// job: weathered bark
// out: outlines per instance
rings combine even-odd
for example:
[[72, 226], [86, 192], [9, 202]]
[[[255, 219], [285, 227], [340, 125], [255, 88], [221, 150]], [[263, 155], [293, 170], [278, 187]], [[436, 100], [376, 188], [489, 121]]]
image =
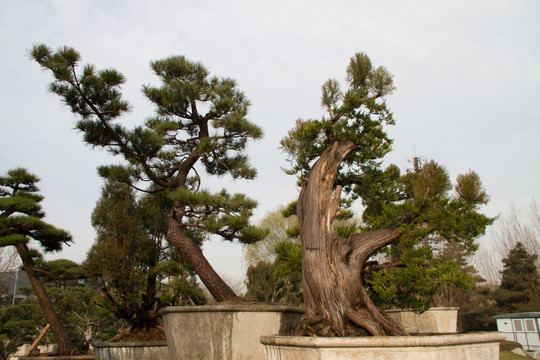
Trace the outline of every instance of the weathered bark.
[[26, 244], [19, 243], [15, 246], [21, 258], [25, 270], [32, 286], [34, 292], [42, 310], [45, 318], [50, 325], [50, 328], [55, 338], [58, 348], [59, 355], [74, 355], [78, 353], [78, 351], [73, 345], [62, 323], [59, 321], [57, 313], [43, 285], [40, 281], [38, 276], [34, 271], [35, 266], [32, 258], [28, 256], [28, 248]]
[[213, 268], [207, 260], [199, 248], [183, 231], [184, 226], [182, 223], [182, 215], [176, 212], [169, 217], [169, 226], [167, 236], [168, 242], [174, 246], [185, 258], [192, 266], [203, 283], [217, 302], [231, 301], [238, 302], [242, 301], [226, 283], [222, 279]]
[[363, 285], [362, 272], [365, 263], [371, 255], [379, 249], [398, 240], [401, 234], [397, 228], [391, 228], [355, 235], [347, 239], [337, 235], [333, 227], [333, 220], [338, 210], [341, 190], [339, 186], [334, 189], [334, 184], [339, 164], [354, 148], [353, 142], [334, 142], [323, 153], [311, 170], [301, 190], [297, 207], [302, 248], [303, 290], [306, 314], [302, 323], [302, 331], [307, 335], [338, 336], [350, 336], [365, 333], [373, 335], [403, 335], [402, 329], [374, 305]]

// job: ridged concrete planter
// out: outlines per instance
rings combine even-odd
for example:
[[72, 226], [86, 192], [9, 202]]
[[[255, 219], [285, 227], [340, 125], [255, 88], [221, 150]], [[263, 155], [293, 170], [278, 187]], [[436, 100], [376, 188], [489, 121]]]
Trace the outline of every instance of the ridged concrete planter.
[[188, 360], [192, 359], [217, 360], [253, 360], [264, 359], [264, 348], [258, 340], [262, 335], [275, 334], [290, 334], [295, 330], [304, 313], [303, 309], [293, 307], [276, 305], [210, 305], [208, 306], [190, 306], [168, 307], [161, 310], [169, 352], [169, 359], [174, 360], [179, 359]]
[[168, 359], [168, 350], [166, 341], [143, 341], [139, 342], [97, 342], [93, 343], [96, 360], [164, 360]]
[[457, 333], [457, 325], [458, 307], [433, 307], [421, 314], [417, 314], [411, 311], [399, 310], [400, 309], [384, 311], [408, 333], [413, 334], [442, 334]]
[[261, 343], [265, 345], [266, 360], [357, 360], [361, 359], [394, 360], [490, 360], [499, 359], [499, 342], [505, 339], [505, 335], [497, 332], [481, 333], [421, 336], [335, 338], [287, 336], [261, 336]]

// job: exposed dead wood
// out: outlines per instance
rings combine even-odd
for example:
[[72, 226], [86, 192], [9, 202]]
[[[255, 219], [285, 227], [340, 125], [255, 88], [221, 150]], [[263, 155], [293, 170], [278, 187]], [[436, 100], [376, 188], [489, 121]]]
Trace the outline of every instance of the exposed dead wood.
[[334, 232], [333, 223], [339, 204], [341, 187], [333, 187], [339, 164], [355, 146], [352, 142], [334, 142], [323, 153], [311, 170], [301, 190], [297, 207], [302, 245], [304, 298], [306, 309], [306, 314], [301, 327], [303, 333], [307, 335], [338, 336], [352, 336], [363, 332], [373, 335], [403, 335], [403, 330], [374, 305], [362, 284], [362, 273], [366, 266], [366, 262], [371, 255], [383, 247], [398, 241], [401, 234], [397, 227], [392, 227], [367, 233], [357, 234], [348, 239], [339, 236]]

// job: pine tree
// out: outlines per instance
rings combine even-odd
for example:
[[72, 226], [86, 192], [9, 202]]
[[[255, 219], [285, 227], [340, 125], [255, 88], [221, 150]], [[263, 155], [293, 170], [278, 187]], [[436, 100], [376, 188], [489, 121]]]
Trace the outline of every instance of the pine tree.
[[146, 192], [166, 192], [175, 203], [169, 217], [167, 240], [188, 260], [217, 302], [228, 300], [240, 300], [209, 264], [197, 245], [187, 233], [198, 233], [197, 238], [206, 238], [213, 233], [231, 241], [235, 239], [243, 243], [256, 242], [266, 233], [248, 224], [256, 202], [241, 194], [232, 195], [225, 190], [214, 194], [201, 188], [201, 165], [208, 175], [222, 176], [227, 174], [236, 179], [253, 179], [257, 172], [249, 163], [245, 151], [248, 141], [261, 138], [263, 130], [246, 119], [249, 102], [232, 79], [212, 76], [202, 64], [191, 61], [182, 56], [174, 56], [150, 63], [152, 69], [162, 82], [161, 87], [143, 86], [143, 94], [155, 107], [156, 114], [142, 125], [129, 130], [116, 121], [130, 110], [130, 106], [122, 97], [120, 87], [125, 81], [124, 76], [115, 70], [97, 70], [91, 65], [85, 65], [79, 73], [80, 54], [72, 48], [64, 47], [55, 52], [44, 45], [36, 45], [31, 51], [31, 57], [45, 69], [50, 70], [54, 78], [50, 88], [80, 119], [75, 126], [83, 133], [85, 142], [95, 147], [101, 147], [125, 160], [121, 165], [103, 166], [99, 169], [100, 175], [114, 181], [124, 183]]
[[506, 313], [540, 311], [540, 275], [536, 266], [536, 260], [538, 255], [528, 253], [522, 243], [518, 242], [505, 259], [503, 259], [504, 267], [502, 273], [502, 279], [500, 288], [495, 292], [495, 299], [497, 303], [498, 313]]
[[42, 210], [40, 203], [43, 199], [36, 184], [40, 179], [21, 167], [7, 172], [6, 176], [0, 177], [0, 246], [14, 246], [22, 260], [24, 268], [27, 274], [44, 315], [50, 325], [58, 346], [59, 353], [63, 355], [69, 355], [77, 352], [58, 317], [55, 309], [37, 273], [33, 257], [33, 251], [28, 247], [29, 240], [35, 240], [47, 251], [56, 251], [61, 249], [64, 244], [71, 241], [71, 235], [65, 231], [57, 228], [43, 221], [45, 214]]

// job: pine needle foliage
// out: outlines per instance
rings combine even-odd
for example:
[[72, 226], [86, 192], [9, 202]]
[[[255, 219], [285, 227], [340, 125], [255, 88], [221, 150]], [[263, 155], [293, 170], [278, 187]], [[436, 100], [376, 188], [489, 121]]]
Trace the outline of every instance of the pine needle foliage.
[[0, 177], [0, 246], [14, 246], [20, 243], [27, 244], [31, 239], [35, 240], [47, 251], [53, 251], [60, 250], [63, 245], [72, 241], [71, 235], [66, 231], [55, 227], [42, 220], [45, 215], [40, 203], [43, 199], [43, 196], [39, 194], [39, 189], [36, 184], [40, 179], [23, 168], [17, 168], [8, 171], [6, 175]]
[[[121, 124], [120, 120], [132, 107], [123, 97], [121, 87], [127, 79], [115, 69], [98, 70], [92, 65], [81, 66], [79, 53], [71, 47], [62, 47], [55, 51], [40, 43], [31, 49], [30, 56], [44, 69], [50, 71], [54, 79], [49, 90], [58, 95], [67, 107], [79, 117], [75, 127], [83, 133], [83, 140], [91, 146], [101, 148], [123, 159], [121, 164], [101, 166], [98, 171], [101, 176], [115, 182], [127, 184], [141, 191], [150, 193], [165, 192], [175, 203], [170, 215], [173, 222], [169, 229], [168, 240], [174, 242], [180, 252], [189, 255], [190, 261], [216, 299], [229, 300], [236, 297], [228, 286], [221, 280], [202, 256], [183, 234], [202, 239], [214, 234], [222, 236], [226, 240], [252, 243], [263, 238], [267, 231], [248, 225], [256, 202], [243, 195], [231, 195], [224, 191], [213, 194], [206, 190], [201, 190], [201, 170], [212, 176], [229, 176], [235, 179], [253, 179], [257, 172], [248, 161], [246, 149], [249, 142], [260, 139], [263, 134], [261, 128], [247, 119], [249, 101], [233, 79], [214, 76], [200, 63], [192, 61], [183, 56], [174, 56], [151, 62], [151, 69], [161, 82], [161, 86], [143, 85], [142, 93], [155, 108], [155, 113], [140, 125], [130, 128]], [[211, 284], [219, 284], [215, 290]]]

